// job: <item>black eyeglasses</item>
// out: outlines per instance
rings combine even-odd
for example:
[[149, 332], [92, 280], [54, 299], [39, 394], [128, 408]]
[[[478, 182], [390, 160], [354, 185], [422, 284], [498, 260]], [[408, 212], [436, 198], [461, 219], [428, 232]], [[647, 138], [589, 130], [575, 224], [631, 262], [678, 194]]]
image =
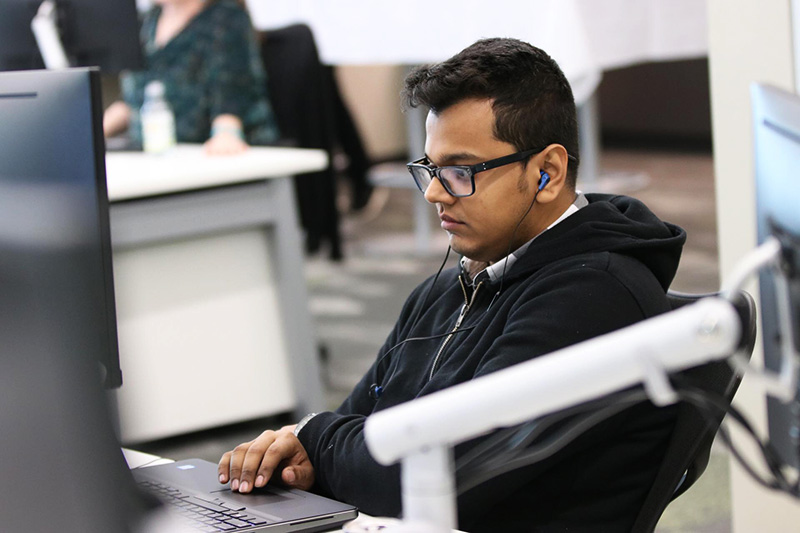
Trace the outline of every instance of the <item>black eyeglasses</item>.
[[407, 164], [407, 167], [420, 191], [424, 194], [434, 178], [438, 178], [447, 192], [454, 197], [467, 197], [475, 194], [475, 174], [502, 166], [521, 161], [537, 153], [541, 152], [544, 148], [522, 151], [478, 164], [466, 166], [447, 166], [437, 167], [431, 166], [426, 157], [420, 159]]

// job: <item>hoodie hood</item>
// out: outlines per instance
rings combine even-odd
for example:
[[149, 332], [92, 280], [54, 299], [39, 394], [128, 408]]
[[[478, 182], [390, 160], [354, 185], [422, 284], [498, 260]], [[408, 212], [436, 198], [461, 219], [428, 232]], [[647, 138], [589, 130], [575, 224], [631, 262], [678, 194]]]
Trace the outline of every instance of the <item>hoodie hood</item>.
[[586, 253], [606, 252], [627, 255], [643, 263], [655, 276], [665, 291], [669, 288], [677, 270], [683, 245], [686, 239], [686, 232], [676, 225], [662, 221], [640, 201], [626, 196], [589, 193], [585, 195], [589, 204], [555, 226], [539, 235], [509, 271], [507, 281], [527, 275], [544, 266], [566, 258]]

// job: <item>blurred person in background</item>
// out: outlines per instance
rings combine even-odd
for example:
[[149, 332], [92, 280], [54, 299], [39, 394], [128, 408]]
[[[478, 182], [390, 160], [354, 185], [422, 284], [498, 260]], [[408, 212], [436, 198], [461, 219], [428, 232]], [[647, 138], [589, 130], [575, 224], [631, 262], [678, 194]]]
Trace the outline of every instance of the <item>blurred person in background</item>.
[[279, 137], [278, 125], [267, 97], [266, 76], [249, 16], [242, 3], [236, 0], [154, 0], [154, 6], [144, 15], [140, 33], [145, 59], [145, 70], [125, 74], [121, 80], [123, 101], [114, 102], [106, 111], [104, 118], [104, 132], [107, 137], [128, 131], [133, 142], [141, 144], [141, 128], [139, 111], [144, 101], [145, 88], [152, 80], [164, 83], [166, 99], [174, 113], [177, 142], [204, 143], [207, 152], [213, 154], [235, 154], [246, 150], [249, 144], [257, 145], [274, 143]]

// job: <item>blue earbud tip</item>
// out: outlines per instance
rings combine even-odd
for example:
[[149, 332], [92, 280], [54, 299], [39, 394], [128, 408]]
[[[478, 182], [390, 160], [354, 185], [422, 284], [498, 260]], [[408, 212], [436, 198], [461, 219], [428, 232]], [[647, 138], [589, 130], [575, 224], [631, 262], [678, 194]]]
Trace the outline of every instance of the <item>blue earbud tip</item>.
[[542, 190], [549, 182], [550, 178], [546, 171], [540, 171], [541, 178], [539, 184], [539, 190]]

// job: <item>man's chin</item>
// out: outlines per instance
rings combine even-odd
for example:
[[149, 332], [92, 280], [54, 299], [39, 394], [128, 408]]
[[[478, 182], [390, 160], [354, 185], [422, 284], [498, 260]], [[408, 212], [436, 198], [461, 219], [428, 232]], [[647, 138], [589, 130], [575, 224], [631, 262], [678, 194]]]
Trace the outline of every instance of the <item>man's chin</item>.
[[505, 251], [494, 253], [491, 251], [485, 249], [481, 250], [464, 242], [463, 239], [455, 238], [451, 234], [449, 244], [452, 251], [473, 261], [491, 264], [505, 257]]
[[465, 251], [468, 249], [464, 245], [463, 239], [457, 235], [447, 232], [449, 239], [449, 245], [452, 251], [460, 255], [466, 255]]
[[449, 244], [453, 252], [472, 260], [482, 261], [474, 256], [481, 255], [478, 250], [476, 250], [474, 246], [470, 246], [470, 243], [466, 242], [464, 238], [448, 232], [449, 238]]

